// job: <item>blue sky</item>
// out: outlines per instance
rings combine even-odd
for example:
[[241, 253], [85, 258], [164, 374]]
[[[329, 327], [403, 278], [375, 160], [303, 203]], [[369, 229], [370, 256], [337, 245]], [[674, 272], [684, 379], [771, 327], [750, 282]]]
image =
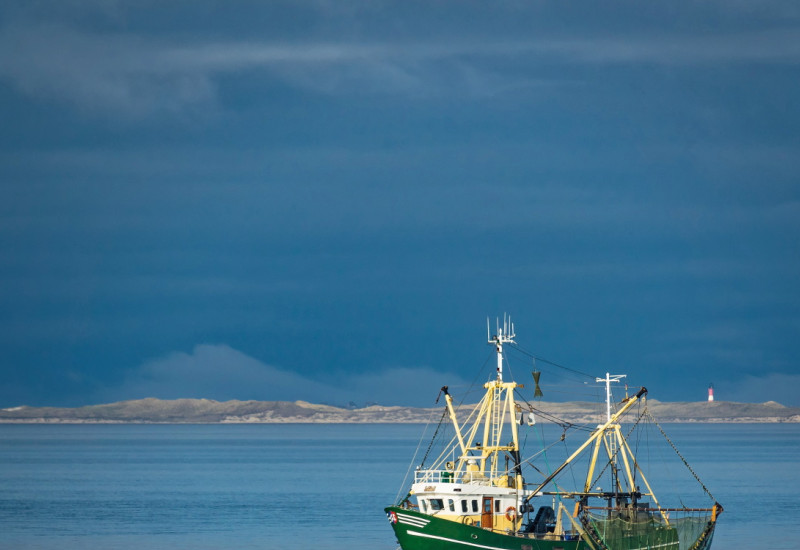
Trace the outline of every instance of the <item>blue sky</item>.
[[[485, 343], [485, 317], [511, 313], [522, 348], [586, 374], [628, 373], [630, 385], [646, 385], [657, 400], [702, 400], [711, 381], [719, 399], [800, 405], [800, 145], [800, 6], [792, 2], [615, 3], [473, 2], [200, 2], [3, 2], [0, 13], [0, 406], [87, 404], [152, 396], [431, 405], [441, 384], [467, 385], [492, 351]], [[546, 398], [563, 399], [564, 370], [541, 365]]]

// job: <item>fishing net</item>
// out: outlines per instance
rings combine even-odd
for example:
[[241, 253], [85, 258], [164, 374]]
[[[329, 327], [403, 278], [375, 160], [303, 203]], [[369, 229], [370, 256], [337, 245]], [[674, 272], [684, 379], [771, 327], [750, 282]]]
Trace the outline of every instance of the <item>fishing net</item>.
[[677, 511], [673, 509], [667, 512], [667, 520], [656, 510], [638, 510], [622, 514], [615, 512], [616, 516], [601, 515], [591, 512], [584, 515], [582, 521], [587, 531], [600, 548], [610, 550], [656, 549], [661, 550], [702, 550], [709, 547], [715, 523], [712, 519], [711, 511]]

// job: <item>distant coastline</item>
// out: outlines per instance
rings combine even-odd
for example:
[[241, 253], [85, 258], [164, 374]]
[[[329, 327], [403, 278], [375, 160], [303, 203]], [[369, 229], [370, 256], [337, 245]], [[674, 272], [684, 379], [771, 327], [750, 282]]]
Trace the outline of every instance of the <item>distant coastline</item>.
[[[440, 417], [443, 407], [423, 408], [373, 405], [362, 408], [351, 409], [298, 401], [229, 401], [221, 402], [205, 399], [188, 399], [166, 400], [147, 398], [145, 399], [71, 408], [19, 406], [0, 410], [0, 423], [55, 424], [112, 423], [362, 423], [423, 423]], [[764, 403], [708, 402], [663, 402], [648, 400], [649, 409], [659, 422], [672, 423], [800, 423], [800, 407], [787, 407], [773, 401]], [[605, 406], [596, 403], [580, 402], [555, 403], [535, 402], [534, 407], [567, 422], [578, 424], [593, 424], [601, 421]]]

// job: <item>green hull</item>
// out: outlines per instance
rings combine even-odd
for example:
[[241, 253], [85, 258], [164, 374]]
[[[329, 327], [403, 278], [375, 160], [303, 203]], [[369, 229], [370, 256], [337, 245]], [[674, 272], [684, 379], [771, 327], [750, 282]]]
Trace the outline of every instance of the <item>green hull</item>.
[[452, 550], [461, 549], [468, 550], [584, 550], [589, 548], [582, 540], [547, 540], [507, 535], [443, 519], [398, 507], [389, 507], [385, 509], [402, 550]]
[[591, 544], [583, 540], [553, 540], [500, 533], [435, 517], [400, 507], [392, 506], [385, 509], [399, 543], [403, 550], [547, 550], [679, 550], [684, 547], [693, 550], [705, 550], [710, 548], [713, 535], [713, 524], [708, 524], [706, 528], [693, 544], [680, 545], [677, 529], [662, 526], [631, 532], [616, 532], [613, 528], [593, 532], [600, 536]]

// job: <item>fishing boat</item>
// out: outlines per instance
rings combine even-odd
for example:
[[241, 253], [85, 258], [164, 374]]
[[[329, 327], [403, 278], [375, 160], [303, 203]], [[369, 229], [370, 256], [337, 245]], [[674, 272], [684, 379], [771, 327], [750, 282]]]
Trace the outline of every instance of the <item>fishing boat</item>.
[[[457, 405], [447, 385], [439, 390], [444, 402], [441, 420], [422, 460], [413, 470], [413, 479], [400, 492], [394, 505], [384, 508], [401, 550], [585, 550], [704, 550], [710, 548], [716, 523], [722, 509], [647, 409], [647, 391], [644, 387], [616, 402], [612, 397], [611, 386], [625, 375], [609, 375], [593, 380], [605, 386], [605, 412], [599, 424], [582, 426], [562, 421], [538, 408], [540, 371], [533, 371], [535, 386], [533, 404], [522, 396], [523, 385], [504, 378], [505, 347], [518, 349], [513, 322], [505, 316], [492, 337], [487, 324], [487, 339], [496, 351], [496, 367], [483, 386], [483, 396], [477, 405]], [[645, 475], [647, 467], [634, 450], [641, 447], [633, 434], [643, 423], [655, 425], [695, 479], [709, 500], [704, 506], [690, 507], [684, 503], [684, 495], [677, 495], [677, 505], [660, 501]], [[564, 429], [554, 444], [566, 444], [574, 432], [583, 435], [557, 467], [549, 468], [546, 459], [551, 445], [543, 441], [529, 457], [527, 446], [520, 446], [520, 431], [537, 427], [545, 417]], [[578, 474], [564, 475], [580, 463], [585, 470]]]

